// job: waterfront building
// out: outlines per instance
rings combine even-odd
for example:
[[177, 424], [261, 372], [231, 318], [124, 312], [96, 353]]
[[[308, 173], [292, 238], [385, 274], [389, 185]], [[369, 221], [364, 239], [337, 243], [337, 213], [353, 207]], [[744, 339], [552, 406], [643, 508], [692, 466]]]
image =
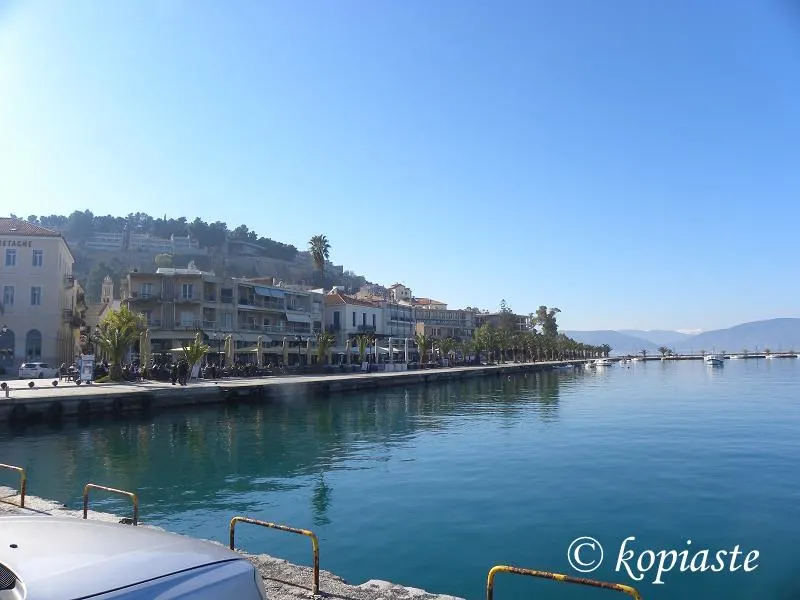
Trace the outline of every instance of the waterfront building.
[[152, 353], [169, 352], [191, 341], [199, 330], [213, 350], [220, 351], [225, 336], [232, 335], [236, 360], [255, 362], [257, 344], [261, 344], [264, 360], [274, 362], [290, 348], [301, 349], [302, 353], [292, 350], [291, 357], [307, 364], [312, 355], [311, 346], [322, 326], [323, 316], [323, 294], [316, 291], [288, 288], [275, 284], [272, 278], [257, 279], [221, 277], [210, 271], [202, 271], [191, 262], [187, 268], [158, 268], [155, 273], [132, 272], [128, 274], [127, 293], [124, 301], [134, 310], [143, 314], [151, 334]]
[[346, 295], [338, 289], [334, 289], [325, 296], [325, 329], [336, 336], [336, 348], [342, 350], [346, 349], [346, 340], [355, 338], [358, 334], [368, 334], [377, 335], [379, 331], [379, 324], [383, 324], [383, 310], [379, 303], [368, 300], [364, 300]]
[[355, 345], [354, 339], [361, 334], [368, 334], [374, 336], [380, 349], [378, 357], [379, 361], [389, 359], [390, 349], [399, 359], [399, 354], [414, 349], [413, 342], [415, 331], [414, 309], [412, 305], [379, 299], [367, 300], [349, 296], [337, 289], [333, 289], [325, 297], [325, 329], [334, 334], [336, 338], [334, 349], [338, 354], [346, 355], [349, 339], [351, 350]]
[[411, 299], [411, 303], [415, 308], [423, 310], [447, 310], [447, 303], [441, 302], [428, 298], [423, 297], [417, 298], [416, 297]]
[[74, 258], [67, 243], [60, 233], [16, 218], [0, 218], [0, 366], [12, 372], [24, 361], [43, 361], [57, 366], [64, 362], [72, 362], [74, 352], [73, 331], [80, 324], [76, 316], [79, 289], [72, 274]]
[[475, 324], [475, 313], [465, 310], [451, 310], [435, 308], [416, 308], [415, 314], [416, 323], [415, 327], [416, 333], [423, 334], [427, 337], [437, 339], [452, 338], [456, 340], [465, 340], [472, 339], [476, 325]]

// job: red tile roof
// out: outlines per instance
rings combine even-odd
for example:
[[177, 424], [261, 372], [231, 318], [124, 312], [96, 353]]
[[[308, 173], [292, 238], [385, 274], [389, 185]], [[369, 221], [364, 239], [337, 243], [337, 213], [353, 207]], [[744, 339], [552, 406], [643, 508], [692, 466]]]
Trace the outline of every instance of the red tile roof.
[[445, 303], [430, 299], [431, 298], [415, 298], [412, 300], [415, 305], [420, 305], [422, 306], [434, 304], [440, 305], [438, 304], [444, 305]]
[[20, 219], [0, 217], [0, 235], [32, 236], [45, 237], [60, 237], [60, 233], [28, 222]]
[[325, 296], [325, 305], [353, 305], [373, 308], [377, 308], [376, 303], [364, 300], [357, 299], [340, 293], [339, 291], [334, 293], [330, 293]]

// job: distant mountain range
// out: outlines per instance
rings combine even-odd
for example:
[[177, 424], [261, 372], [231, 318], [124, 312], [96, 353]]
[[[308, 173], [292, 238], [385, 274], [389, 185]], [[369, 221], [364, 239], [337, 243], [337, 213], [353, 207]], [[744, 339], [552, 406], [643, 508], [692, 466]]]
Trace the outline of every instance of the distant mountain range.
[[563, 331], [566, 335], [580, 342], [595, 345], [609, 344], [612, 348], [612, 355], [640, 354], [645, 349], [649, 355], [658, 354], [658, 346], [664, 346], [678, 353], [709, 351], [739, 352], [745, 350], [752, 352], [768, 349], [774, 352], [779, 351], [800, 350], [800, 318], [779, 318], [745, 323], [730, 328], [708, 331], [692, 335], [668, 330], [606, 330], [584, 331]]

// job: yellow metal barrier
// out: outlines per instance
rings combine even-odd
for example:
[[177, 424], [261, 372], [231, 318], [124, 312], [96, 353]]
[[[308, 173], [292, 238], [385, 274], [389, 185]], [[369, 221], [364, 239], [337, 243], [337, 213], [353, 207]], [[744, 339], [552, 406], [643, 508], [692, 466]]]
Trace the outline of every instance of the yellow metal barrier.
[[589, 586], [611, 590], [627, 594], [636, 600], [641, 600], [640, 594], [633, 588], [626, 585], [576, 577], [544, 571], [533, 570], [510, 566], [499, 565], [492, 568], [489, 572], [487, 582], [487, 600], [493, 600], [493, 591], [495, 574], [502, 572], [529, 576], [548, 579], [563, 582]]
[[237, 522], [242, 522], [293, 533], [306, 536], [311, 538], [313, 554], [313, 569], [312, 594], [315, 596], [319, 595], [319, 545], [317, 536], [312, 532], [308, 530], [294, 528], [282, 525], [258, 520], [246, 517], [236, 516], [230, 520], [229, 537], [229, 546], [231, 550], [235, 549], [235, 526]]
[[91, 489], [104, 491], [129, 497], [132, 501], [133, 505], [133, 516], [132, 525], [138, 525], [138, 511], [139, 505], [137, 495], [134, 493], [109, 487], [91, 483], [87, 483], [84, 489], [83, 496], [83, 519], [87, 519], [88, 509], [89, 492]]
[[[4, 464], [0, 464], [0, 468], [2, 468], [14, 471], [20, 473], [20, 507], [24, 509], [25, 503], [25, 499], [27, 483], [27, 479], [26, 472], [24, 468], [11, 465]], [[10, 504], [11, 503], [4, 500], [2, 501]]]

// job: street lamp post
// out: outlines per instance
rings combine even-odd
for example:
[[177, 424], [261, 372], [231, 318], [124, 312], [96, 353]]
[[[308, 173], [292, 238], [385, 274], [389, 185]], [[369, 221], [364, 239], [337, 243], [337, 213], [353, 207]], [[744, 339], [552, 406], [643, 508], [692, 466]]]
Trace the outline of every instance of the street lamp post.
[[[8, 325], [3, 324], [0, 328], [0, 339], [4, 338], [7, 333], [9, 330], [7, 326]], [[12, 346], [10, 356], [13, 356], [13, 348]], [[4, 358], [5, 352], [3, 352], [3, 356], [0, 356], [0, 358]], [[5, 350], [5, 348], [2, 349]]]

